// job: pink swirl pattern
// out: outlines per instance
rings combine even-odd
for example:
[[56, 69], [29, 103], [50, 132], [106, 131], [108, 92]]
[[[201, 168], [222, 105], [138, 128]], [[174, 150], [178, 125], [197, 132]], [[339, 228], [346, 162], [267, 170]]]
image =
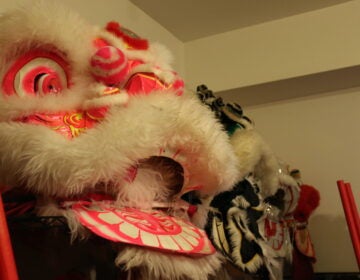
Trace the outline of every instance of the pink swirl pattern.
[[204, 231], [196, 227], [189, 222], [182, 219], [166, 215], [165, 213], [159, 211], [155, 211], [148, 212], [133, 208], [125, 207], [117, 209], [109, 205], [93, 202], [92, 204], [87, 202], [78, 202], [72, 206], [73, 211], [75, 212], [81, 224], [96, 234], [106, 239], [116, 242], [120, 242], [140, 246], [150, 247], [154, 249], [176, 253], [197, 256], [214, 254], [215, 250]]

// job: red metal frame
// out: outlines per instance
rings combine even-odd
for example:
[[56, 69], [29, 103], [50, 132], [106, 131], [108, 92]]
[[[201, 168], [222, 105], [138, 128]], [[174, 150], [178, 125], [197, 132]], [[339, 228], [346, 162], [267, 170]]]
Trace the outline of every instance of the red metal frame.
[[0, 194], [0, 280], [18, 280], [18, 278], [16, 266], [10, 239], [6, 218], [4, 207], [2, 200], [1, 193]]
[[360, 270], [360, 219], [355, 200], [352, 191], [350, 183], [346, 183], [342, 180], [338, 180], [337, 183], [342, 203], [347, 223], [354, 250], [357, 261], [358, 266]]

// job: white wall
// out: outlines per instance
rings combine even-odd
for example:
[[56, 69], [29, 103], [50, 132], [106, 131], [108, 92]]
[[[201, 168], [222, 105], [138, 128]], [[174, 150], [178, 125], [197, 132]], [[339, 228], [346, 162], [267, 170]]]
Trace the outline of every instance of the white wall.
[[[159, 42], [166, 46], [174, 54], [174, 67], [181, 76], [185, 76], [184, 61], [184, 44], [158, 23], [129, 1], [125, 0], [64, 0], [56, 2], [62, 3], [78, 13], [91, 23], [96, 25], [103, 26], [109, 21], [114, 20], [150, 41]], [[12, 9], [30, 1], [28, 0], [0, 0], [0, 14], [9, 9]]]
[[189, 87], [193, 88], [200, 83], [206, 83], [215, 91], [221, 91], [316, 73], [360, 64], [360, 27], [360, 1], [352, 1], [342, 4], [269, 22], [192, 41], [185, 44], [186, 68], [186, 79]]
[[312, 185], [320, 191], [321, 197], [321, 204], [310, 220], [310, 228], [318, 260], [315, 268], [317, 272], [352, 271], [358, 270], [344, 216], [342, 205], [336, 183], [340, 178], [351, 182], [354, 195], [358, 205], [360, 205], [360, 113], [359, 109], [360, 101], [360, 87], [346, 90], [310, 97], [250, 108], [245, 108], [245, 113], [255, 120], [255, 125], [273, 149], [281, 158], [289, 163], [292, 168], [297, 168], [301, 170], [304, 183]]

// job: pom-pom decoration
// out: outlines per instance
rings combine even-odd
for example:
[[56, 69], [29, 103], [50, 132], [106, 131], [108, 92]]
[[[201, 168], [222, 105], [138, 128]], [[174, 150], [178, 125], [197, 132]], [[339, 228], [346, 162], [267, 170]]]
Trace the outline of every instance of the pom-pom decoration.
[[307, 222], [312, 212], [319, 206], [320, 200], [320, 196], [319, 191], [314, 188], [313, 186], [307, 185], [306, 186], [305, 184], [300, 186], [300, 195], [297, 206], [295, 210], [293, 215], [295, 219], [299, 222]]
[[110, 46], [104, 46], [96, 51], [96, 52], [91, 59], [91, 70], [93, 75], [96, 80], [110, 86], [118, 84], [122, 82], [129, 71], [129, 67], [127, 59], [123, 52], [117, 48]]

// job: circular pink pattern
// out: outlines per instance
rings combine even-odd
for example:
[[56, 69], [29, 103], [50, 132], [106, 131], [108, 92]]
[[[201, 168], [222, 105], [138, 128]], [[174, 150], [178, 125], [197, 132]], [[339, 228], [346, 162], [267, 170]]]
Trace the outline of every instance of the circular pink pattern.
[[186, 221], [180, 218], [169, 216], [162, 212], [158, 211], [152, 211], [148, 212], [137, 209], [125, 207], [121, 208], [113, 208], [109, 203], [93, 202], [92, 203], [80, 201], [71, 206], [78, 218], [81, 224], [89, 229], [96, 234], [108, 240], [157, 249], [174, 253], [197, 255], [208, 255], [213, 254], [215, 250], [205, 232]]
[[117, 212], [117, 214], [123, 218], [127, 222], [134, 225], [140, 229], [149, 232], [156, 234], [166, 234], [173, 235], [181, 233], [181, 227], [169, 216], [165, 216], [159, 212], [155, 212], [149, 213], [138, 210], [134, 208], [126, 208], [126, 211], [122, 212]]

